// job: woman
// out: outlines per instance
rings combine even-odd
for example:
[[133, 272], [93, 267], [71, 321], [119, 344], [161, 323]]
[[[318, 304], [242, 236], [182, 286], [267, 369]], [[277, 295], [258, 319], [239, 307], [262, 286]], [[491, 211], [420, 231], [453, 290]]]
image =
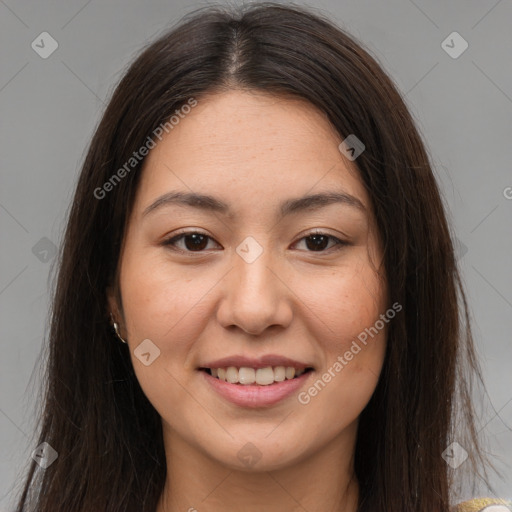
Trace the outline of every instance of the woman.
[[485, 461], [479, 446], [462, 363], [480, 377], [448, 224], [424, 146], [400, 95], [377, 63], [353, 39], [321, 17], [298, 8], [261, 3], [234, 14], [220, 8], [204, 9], [153, 43], [133, 63], [115, 91], [94, 136], [81, 173], [67, 227], [53, 307], [46, 400], [38, 446], [17, 510], [47, 512], [264, 510], [446, 512], [454, 505], [453, 460], [476, 475]]

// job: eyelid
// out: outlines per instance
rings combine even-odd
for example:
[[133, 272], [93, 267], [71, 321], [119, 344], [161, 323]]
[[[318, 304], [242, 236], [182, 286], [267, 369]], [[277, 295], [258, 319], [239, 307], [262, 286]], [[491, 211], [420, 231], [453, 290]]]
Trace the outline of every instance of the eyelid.
[[319, 251], [304, 251], [312, 254], [329, 254], [334, 251], [340, 249], [345, 246], [351, 245], [351, 243], [347, 240], [342, 239], [337, 236], [331, 234], [327, 231], [322, 228], [313, 228], [313, 229], [303, 234], [301, 234], [293, 244], [294, 245], [313, 235], [321, 235], [331, 239], [335, 241], [334, 245], [327, 250]]
[[[210, 235], [200, 229], [185, 229], [172, 234], [172, 236], [165, 238], [161, 243], [162, 246], [168, 247], [172, 250], [187, 254], [196, 255], [200, 255], [206, 252], [205, 250], [199, 251], [194, 251], [184, 250], [175, 246], [172, 242], [176, 242], [181, 239], [186, 235], [197, 234], [203, 235], [213, 241], [220, 246], [220, 244]], [[344, 246], [351, 245], [350, 241], [344, 240], [325, 231], [320, 228], [315, 228], [300, 235], [292, 245], [294, 245], [311, 236], [316, 235], [320, 235], [325, 236], [335, 241], [335, 244], [327, 250], [319, 251], [304, 251], [313, 254], [325, 254], [329, 253], [334, 249], [338, 249]]]
[[213, 241], [220, 246], [220, 244], [211, 236], [207, 233], [199, 229], [184, 229], [172, 234], [172, 236], [167, 237], [162, 240], [161, 245], [162, 245], [178, 252], [189, 254], [196, 254], [200, 255], [206, 251], [199, 251], [195, 252], [181, 249], [175, 246], [171, 243], [176, 240], [176, 242], [184, 237], [184, 236], [194, 234], [199, 234], [204, 236]]

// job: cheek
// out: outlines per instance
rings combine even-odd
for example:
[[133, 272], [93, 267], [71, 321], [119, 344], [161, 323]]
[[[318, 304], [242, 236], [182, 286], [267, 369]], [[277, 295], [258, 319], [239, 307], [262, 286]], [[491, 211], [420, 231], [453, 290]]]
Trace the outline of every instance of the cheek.
[[325, 274], [302, 274], [295, 285], [302, 303], [307, 306], [304, 310], [304, 315], [309, 310], [308, 316], [315, 331], [315, 338], [326, 349], [330, 352], [344, 352], [351, 341], [367, 328], [373, 325], [386, 308], [385, 294], [385, 286], [380, 277], [366, 260], [361, 257], [356, 257], [335, 269], [326, 269]]
[[366, 259], [359, 257], [334, 271], [330, 269], [329, 274], [301, 281], [300, 292], [306, 306], [303, 310], [309, 317], [308, 329], [321, 349], [322, 357], [321, 366], [316, 379], [303, 397], [302, 403], [315, 410], [315, 414], [319, 421], [331, 421], [339, 428], [339, 421], [354, 421], [370, 399], [377, 384], [385, 355], [387, 331], [387, 323], [380, 320], [380, 315], [386, 312], [386, 291], [385, 284]]
[[306, 388], [297, 397], [300, 404], [304, 405], [304, 414], [313, 421], [318, 429], [322, 429], [324, 437], [334, 436], [349, 425], [355, 422], [368, 403], [376, 388], [381, 372], [385, 356], [387, 332], [386, 324], [380, 329], [375, 327], [383, 310], [362, 307], [357, 310], [358, 301], [352, 296], [353, 303], [350, 308], [341, 306], [333, 311], [329, 329], [319, 325], [316, 335], [321, 342], [324, 357], [322, 366]]
[[156, 258], [148, 256], [137, 257], [134, 253], [133, 257], [128, 255], [124, 259], [121, 275], [123, 303], [129, 331], [135, 339], [151, 338], [163, 351], [171, 339], [173, 350], [179, 350], [187, 339], [193, 339], [194, 331], [200, 332], [202, 324], [206, 319], [203, 298], [214, 283], [209, 275], [198, 276], [197, 271], [184, 269], [178, 271], [160, 257]]
[[[147, 397], [163, 417], [167, 411], [180, 406], [188, 398], [184, 389], [187, 356], [193, 343], [204, 329], [204, 324], [208, 319], [204, 304], [201, 300], [212, 286], [208, 279], [191, 278], [192, 270], [177, 272], [166, 262], [147, 255], [134, 253], [125, 253], [121, 270], [121, 287], [125, 317], [132, 362], [137, 379]], [[139, 357], [138, 348], [143, 340], [149, 339], [157, 348], [158, 355], [147, 367]]]

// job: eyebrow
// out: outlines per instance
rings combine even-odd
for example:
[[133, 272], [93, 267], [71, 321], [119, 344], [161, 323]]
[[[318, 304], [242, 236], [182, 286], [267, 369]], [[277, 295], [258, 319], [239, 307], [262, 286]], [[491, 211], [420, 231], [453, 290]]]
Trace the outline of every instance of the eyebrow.
[[[228, 204], [219, 199], [209, 195], [194, 193], [175, 191], [171, 191], [159, 197], [142, 212], [143, 217], [163, 207], [174, 205], [190, 207], [222, 214], [226, 216], [233, 217], [233, 213]], [[291, 214], [309, 210], [315, 210], [332, 204], [339, 203], [355, 208], [366, 214], [366, 208], [359, 199], [345, 192], [324, 192], [286, 200], [280, 205], [279, 216], [281, 218]]]

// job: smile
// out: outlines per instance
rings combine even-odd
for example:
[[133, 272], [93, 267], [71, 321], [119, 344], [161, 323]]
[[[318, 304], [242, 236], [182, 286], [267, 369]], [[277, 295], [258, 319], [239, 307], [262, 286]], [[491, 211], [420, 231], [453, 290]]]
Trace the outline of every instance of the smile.
[[[250, 408], [260, 408], [273, 406], [298, 393], [309, 378], [314, 373], [312, 368], [301, 369], [296, 372], [294, 367], [277, 367], [253, 368], [249, 367], [205, 368], [200, 368], [199, 374], [202, 375], [208, 388], [224, 400], [239, 407]], [[229, 383], [228, 378], [234, 381]]]
[[262, 368], [238, 367], [231, 366], [224, 368], [201, 368], [208, 373], [219, 380], [232, 384], [268, 386], [276, 383], [294, 379], [299, 377], [305, 373], [311, 371], [313, 368], [307, 368], [297, 369], [291, 366], [270, 366]]

